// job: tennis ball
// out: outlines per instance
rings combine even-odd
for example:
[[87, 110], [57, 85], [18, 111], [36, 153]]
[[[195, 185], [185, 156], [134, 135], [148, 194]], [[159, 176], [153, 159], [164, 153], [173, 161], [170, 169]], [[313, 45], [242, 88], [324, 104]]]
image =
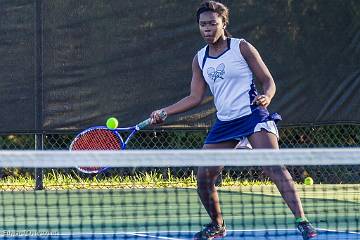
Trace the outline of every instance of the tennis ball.
[[304, 184], [307, 185], [313, 185], [314, 183], [313, 179], [310, 177], [306, 177], [304, 180]]
[[107, 128], [112, 129], [116, 129], [118, 126], [118, 121], [115, 117], [111, 117], [107, 119], [106, 124]]

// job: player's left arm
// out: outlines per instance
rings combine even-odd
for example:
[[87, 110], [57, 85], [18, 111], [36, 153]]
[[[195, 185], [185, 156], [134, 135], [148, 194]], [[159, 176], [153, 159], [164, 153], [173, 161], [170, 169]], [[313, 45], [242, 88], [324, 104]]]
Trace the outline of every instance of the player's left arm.
[[254, 100], [255, 103], [260, 106], [267, 107], [270, 103], [274, 95], [275, 95], [276, 89], [275, 83], [271, 74], [269, 70], [265, 64], [256, 48], [249, 43], [245, 41], [240, 41], [240, 51], [256, 78], [262, 85], [263, 94], [257, 96]]

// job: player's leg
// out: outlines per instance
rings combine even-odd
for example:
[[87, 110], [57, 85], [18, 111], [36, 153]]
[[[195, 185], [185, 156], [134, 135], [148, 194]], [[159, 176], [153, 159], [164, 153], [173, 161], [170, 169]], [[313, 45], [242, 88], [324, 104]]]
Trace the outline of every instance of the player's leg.
[[[220, 207], [218, 194], [215, 185], [215, 183], [223, 168], [221, 165], [216, 167], [199, 167], [197, 174], [197, 181], [198, 193], [201, 201], [204, 207], [208, 213], [212, 221], [221, 225], [223, 221], [221, 212]], [[236, 141], [229, 141], [220, 143], [212, 144], [205, 144], [202, 149], [231, 149], [235, 147], [237, 143]]]
[[[293, 179], [288, 171], [285, 166], [271, 166], [267, 167], [263, 167], [264, 173], [274, 182], [282, 196], [284, 200], [287, 204], [294, 215], [296, 219], [298, 228], [302, 234], [304, 239], [308, 239], [316, 236], [317, 235], [315, 230], [307, 220], [305, 217], [304, 212], [300, 198], [295, 186]], [[264, 130], [256, 132], [249, 137], [248, 138], [252, 147], [255, 149], [279, 149], [277, 136]]]
[[[271, 179], [276, 185], [285, 201], [295, 216], [296, 217], [304, 217], [304, 213], [300, 199], [296, 189], [292, 178], [286, 167], [282, 166], [271, 166], [267, 167], [263, 167], [264, 173], [271, 178]], [[277, 136], [264, 130], [252, 134], [249, 138], [251, 145], [254, 149], [279, 149], [278, 143]]]
[[[221, 165], [217, 167], [199, 167], [197, 174], [197, 180], [198, 194], [201, 201], [203, 205], [211, 219], [211, 223], [205, 226], [203, 230], [199, 232], [195, 235], [194, 239], [206, 239], [209, 237], [225, 236], [226, 231], [220, 205], [218, 193], [216, 188], [215, 183], [223, 168]], [[202, 149], [231, 149], [235, 147], [237, 143], [236, 141], [228, 141], [214, 144], [205, 144]]]

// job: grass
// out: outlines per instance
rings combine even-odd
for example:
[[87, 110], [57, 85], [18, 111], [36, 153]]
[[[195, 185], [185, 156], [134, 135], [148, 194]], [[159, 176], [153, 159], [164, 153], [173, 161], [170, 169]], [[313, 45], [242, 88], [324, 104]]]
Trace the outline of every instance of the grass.
[[[85, 177], [73, 172], [65, 173], [52, 170], [44, 175], [43, 181], [44, 185], [47, 190], [61, 190], [84, 189], [103, 189], [110, 188], [115, 189], [138, 188], [166, 188], [170, 187], [185, 188], [196, 188], [196, 176], [192, 170], [186, 177], [177, 177], [168, 169], [166, 173], [156, 171], [136, 172], [131, 175], [114, 175], [106, 177], [101, 175], [92, 177]], [[14, 191], [33, 190], [35, 184], [35, 180], [33, 176], [27, 174], [21, 175], [10, 176], [0, 179], [0, 190], [6, 191], [9, 190]], [[271, 181], [253, 181], [233, 178], [229, 175], [225, 175], [222, 180], [222, 187], [244, 186], [265, 185], [271, 185]]]

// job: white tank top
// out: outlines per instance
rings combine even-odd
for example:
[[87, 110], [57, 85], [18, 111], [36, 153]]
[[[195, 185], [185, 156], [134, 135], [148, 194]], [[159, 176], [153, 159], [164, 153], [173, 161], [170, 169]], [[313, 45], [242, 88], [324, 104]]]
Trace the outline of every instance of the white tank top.
[[206, 46], [199, 51], [197, 56], [200, 68], [207, 83], [214, 97], [214, 102], [216, 107], [218, 120], [227, 121], [251, 114], [252, 107], [250, 105], [252, 101], [257, 94], [253, 80], [253, 75], [246, 61], [240, 51], [239, 45], [241, 41], [245, 41], [244, 39], [228, 38], [228, 49], [219, 56], [215, 58], [208, 55], [208, 46]]

